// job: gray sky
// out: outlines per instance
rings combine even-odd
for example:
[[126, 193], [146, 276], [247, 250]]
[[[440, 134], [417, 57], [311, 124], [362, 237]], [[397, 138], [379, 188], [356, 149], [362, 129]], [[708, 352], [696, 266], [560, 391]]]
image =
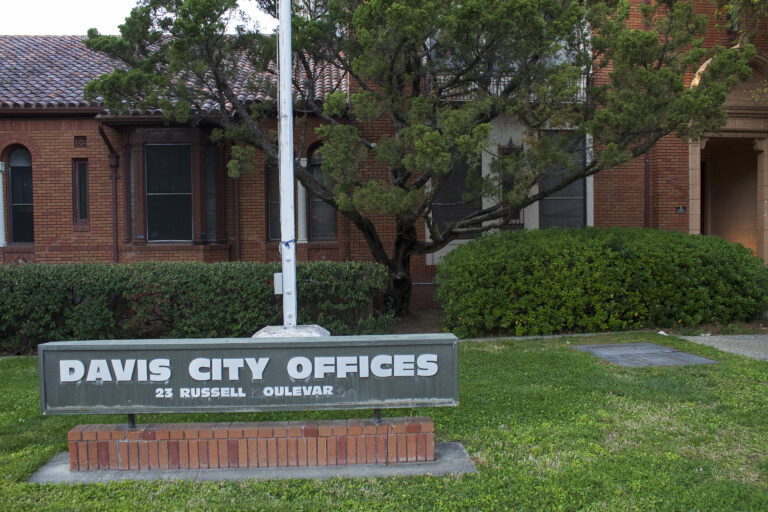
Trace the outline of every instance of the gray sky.
[[[122, 23], [137, 0], [3, 0], [3, 8], [0, 17], [0, 35], [85, 35], [88, 29], [94, 27], [104, 34], [118, 34], [117, 26]], [[241, 0], [241, 5], [258, 25], [261, 32], [269, 32], [274, 28], [275, 24], [272, 18], [258, 11], [253, 2]]]

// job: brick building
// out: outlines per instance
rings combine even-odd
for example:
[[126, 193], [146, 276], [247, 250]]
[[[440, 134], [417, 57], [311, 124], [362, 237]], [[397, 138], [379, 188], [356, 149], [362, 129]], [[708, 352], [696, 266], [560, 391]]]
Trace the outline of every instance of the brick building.
[[[83, 88], [88, 81], [115, 66], [107, 58], [85, 48], [79, 36], [0, 36], [0, 160], [4, 165], [0, 211], [0, 255], [4, 263], [109, 262], [133, 262], [153, 260], [214, 261], [278, 261], [279, 226], [276, 176], [270, 172], [245, 174], [239, 179], [228, 178], [225, 168], [227, 147], [210, 143], [210, 127], [168, 125], [160, 115], [145, 114], [122, 117], [105, 116], [100, 104], [83, 101]], [[735, 90], [727, 99], [728, 125], [720, 132], [690, 143], [667, 136], [643, 157], [576, 183], [521, 212], [517, 227], [538, 228], [552, 225], [641, 226], [718, 235], [751, 248], [763, 258], [768, 252], [768, 103], [754, 101], [750, 95], [768, 78], [768, 52], [762, 51], [753, 62], [754, 76]], [[367, 243], [350, 222], [297, 186], [297, 243], [299, 260], [371, 260]], [[413, 258], [414, 307], [430, 303], [435, 264], [448, 247], [440, 253]], [[492, 140], [497, 147], [521, 145], [521, 134], [511, 120], [497, 119], [493, 124]], [[332, 71], [324, 82], [330, 90], [346, 87], [345, 77]], [[320, 169], [316, 141], [311, 141], [303, 158]], [[730, 35], [725, 32], [710, 31], [708, 44], [728, 44]], [[388, 217], [377, 217], [386, 247]], [[375, 123], [364, 128], [369, 137], [386, 128]], [[760, 36], [757, 47], [768, 50], [767, 38]]]

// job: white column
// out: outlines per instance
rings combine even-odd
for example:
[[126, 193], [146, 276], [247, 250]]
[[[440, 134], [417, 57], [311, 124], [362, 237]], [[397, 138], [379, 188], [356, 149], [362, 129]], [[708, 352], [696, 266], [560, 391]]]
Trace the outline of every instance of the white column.
[[688, 153], [689, 169], [689, 203], [688, 207], [689, 223], [688, 234], [701, 234], [701, 204], [702, 200], [701, 195], [701, 145], [706, 142], [697, 140], [689, 143]]
[[296, 268], [295, 256], [296, 252], [294, 210], [294, 178], [292, 84], [291, 14], [291, 0], [280, 0], [279, 7], [278, 71], [279, 77], [279, 150], [281, 241], [280, 247], [282, 263], [283, 297], [283, 317], [284, 327], [289, 328], [295, 327], [297, 323]]
[[308, 243], [307, 222], [307, 192], [305, 187], [301, 183], [297, 183], [297, 244]]
[[[594, 226], [594, 175], [586, 176], [585, 183], [585, 193], [586, 195], [585, 199], [586, 205], [586, 226]], [[588, 133], [585, 137], [585, 156], [587, 164], [592, 164], [594, 156], [593, 149], [593, 137]]]
[[6, 242], [5, 220], [4, 193], [3, 187], [4, 183], [5, 167], [5, 162], [0, 162], [0, 247], [6, 247], [7, 243]]
[[[540, 225], [539, 212], [539, 208], [540, 200], [534, 203], [529, 205], [523, 209], [523, 213], [524, 229], [538, 229]], [[534, 195], [539, 192], [539, 185], [537, 184], [531, 188], [531, 194]]]

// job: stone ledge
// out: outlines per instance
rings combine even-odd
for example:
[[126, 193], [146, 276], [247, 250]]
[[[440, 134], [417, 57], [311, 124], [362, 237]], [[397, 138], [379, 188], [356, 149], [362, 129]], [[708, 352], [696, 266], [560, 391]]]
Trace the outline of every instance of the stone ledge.
[[114, 470], [157, 470], [314, 466], [325, 466], [355, 464], [425, 462], [434, 461], [434, 425], [429, 417], [414, 418], [386, 418], [377, 424], [371, 419], [242, 423], [204, 423], [144, 424], [132, 429], [125, 425], [94, 424], [77, 426], [68, 433], [70, 471]]

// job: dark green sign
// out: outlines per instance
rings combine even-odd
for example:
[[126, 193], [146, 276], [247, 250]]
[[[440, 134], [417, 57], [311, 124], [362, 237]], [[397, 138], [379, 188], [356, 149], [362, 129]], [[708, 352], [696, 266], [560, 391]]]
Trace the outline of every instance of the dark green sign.
[[190, 412], [379, 408], [426, 406], [453, 406], [458, 404], [457, 338], [450, 334], [362, 336], [276, 339], [207, 339], [51, 342], [39, 346], [40, 397], [43, 414]]

